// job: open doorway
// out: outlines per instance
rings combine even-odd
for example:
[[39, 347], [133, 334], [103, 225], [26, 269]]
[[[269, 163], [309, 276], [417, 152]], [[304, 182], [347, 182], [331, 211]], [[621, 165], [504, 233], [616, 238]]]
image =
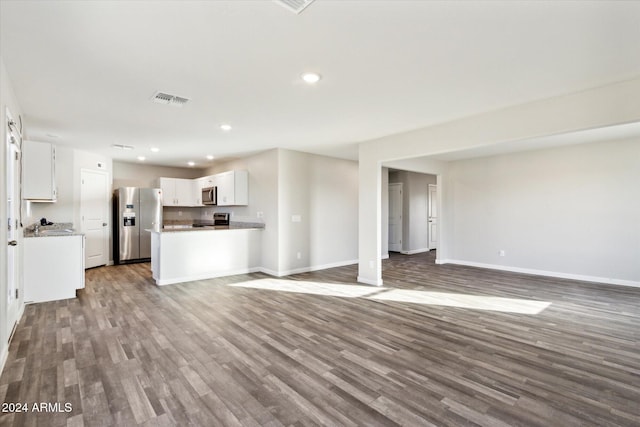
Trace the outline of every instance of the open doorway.
[[388, 251], [406, 254], [414, 254], [437, 249], [438, 233], [437, 176], [435, 175], [395, 169], [389, 169], [389, 204], [388, 208], [389, 216], [388, 226], [389, 240]]

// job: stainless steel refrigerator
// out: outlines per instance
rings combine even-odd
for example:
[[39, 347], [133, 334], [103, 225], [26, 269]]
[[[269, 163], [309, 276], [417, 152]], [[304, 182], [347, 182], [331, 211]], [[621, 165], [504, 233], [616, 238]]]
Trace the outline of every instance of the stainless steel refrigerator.
[[150, 230], [162, 228], [162, 191], [158, 188], [121, 187], [114, 191], [113, 207], [114, 238], [113, 252], [115, 264], [131, 262], [148, 261], [151, 257], [151, 235]]

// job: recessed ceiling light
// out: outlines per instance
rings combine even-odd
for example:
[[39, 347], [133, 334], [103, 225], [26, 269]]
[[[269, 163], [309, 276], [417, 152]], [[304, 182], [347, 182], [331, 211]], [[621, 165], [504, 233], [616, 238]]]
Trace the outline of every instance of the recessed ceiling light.
[[136, 147], [133, 146], [120, 144], [114, 144], [113, 143], [112, 148], [126, 150], [132, 150]]
[[195, 166], [195, 162], [191, 161], [190, 160], [187, 164], [192, 167], [193, 166]]
[[233, 128], [228, 124], [222, 124], [221, 126], [220, 124], [220, 129], [224, 131], [229, 131]]
[[150, 150], [155, 153], [160, 151], [160, 149], [156, 147], [152, 147]]
[[146, 160], [146, 157], [145, 156], [139, 156], [136, 158], [140, 161], [142, 161]]
[[318, 82], [321, 78], [320, 74], [314, 73], [303, 73], [301, 77], [306, 83], [310, 84], [314, 84]]
[[213, 160], [214, 158], [214, 156], [212, 155], [208, 155], [205, 157], [209, 160]]

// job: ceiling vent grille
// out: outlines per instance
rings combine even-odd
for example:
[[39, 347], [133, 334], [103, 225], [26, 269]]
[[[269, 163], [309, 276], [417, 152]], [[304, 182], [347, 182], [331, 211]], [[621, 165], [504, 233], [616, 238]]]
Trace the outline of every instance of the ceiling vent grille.
[[156, 103], [181, 107], [191, 100], [190, 99], [169, 94], [157, 91], [153, 96], [151, 100]]
[[273, 0], [277, 3], [291, 11], [295, 13], [295, 14], [299, 14], [315, 0]]

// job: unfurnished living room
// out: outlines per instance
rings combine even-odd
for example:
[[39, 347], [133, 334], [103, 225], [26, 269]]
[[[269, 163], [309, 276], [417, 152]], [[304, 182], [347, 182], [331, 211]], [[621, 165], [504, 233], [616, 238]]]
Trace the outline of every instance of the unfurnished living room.
[[374, 0], [118, 1], [0, 0], [0, 111], [2, 132], [0, 200], [0, 277], [0, 426], [640, 426], [640, 1], [432, 1]]

